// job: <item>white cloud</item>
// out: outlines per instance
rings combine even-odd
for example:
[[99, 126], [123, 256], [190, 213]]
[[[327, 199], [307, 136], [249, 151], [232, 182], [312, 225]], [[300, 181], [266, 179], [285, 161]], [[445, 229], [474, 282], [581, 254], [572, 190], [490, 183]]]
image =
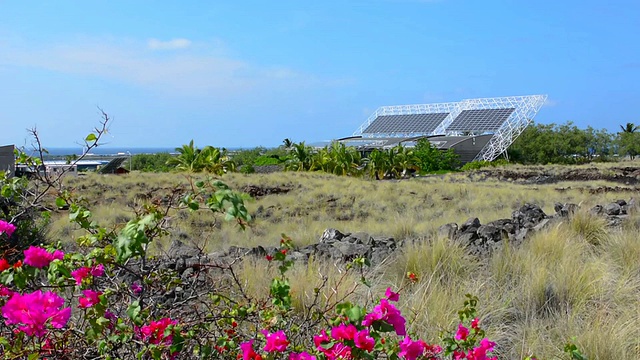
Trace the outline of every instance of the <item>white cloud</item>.
[[153, 38], [148, 41], [147, 45], [149, 49], [154, 50], [175, 50], [188, 48], [191, 44], [190, 40], [182, 38], [178, 38], [167, 41], [163, 41]]
[[[57, 44], [43, 45], [24, 43], [0, 43], [0, 64], [15, 66], [40, 68], [63, 73], [86, 76], [92, 76], [146, 88], [152, 91], [178, 95], [218, 96], [226, 97], [253, 91], [295, 90], [301, 87], [316, 86], [340, 86], [345, 84], [339, 79], [321, 79], [285, 66], [262, 66], [228, 56], [217, 41], [210, 43], [198, 43], [198, 48], [188, 46], [192, 43], [185, 39], [176, 39], [166, 42], [150, 40], [146, 45], [138, 41], [105, 39], [84, 39], [79, 41], [69, 41]], [[181, 45], [184, 50], [179, 52], [166, 52], [148, 51], [162, 49], [179, 48]]]

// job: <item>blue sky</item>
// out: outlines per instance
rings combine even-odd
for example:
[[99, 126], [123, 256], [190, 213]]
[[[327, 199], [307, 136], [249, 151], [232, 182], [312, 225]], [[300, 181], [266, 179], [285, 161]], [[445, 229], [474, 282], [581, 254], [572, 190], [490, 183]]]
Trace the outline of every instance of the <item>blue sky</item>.
[[0, 144], [28, 144], [26, 128], [37, 127], [47, 147], [73, 146], [99, 122], [98, 105], [114, 118], [107, 139], [108, 146], [175, 147], [194, 139], [196, 144], [232, 147], [278, 146], [284, 138], [312, 142], [350, 135], [378, 106], [457, 101], [465, 98], [539, 94], [549, 94], [549, 100], [535, 119], [541, 123], [574, 121], [579, 127], [591, 126], [616, 131], [619, 123], [640, 123], [640, 39], [640, 1], [471, 0], [265, 1], [0, 1]]

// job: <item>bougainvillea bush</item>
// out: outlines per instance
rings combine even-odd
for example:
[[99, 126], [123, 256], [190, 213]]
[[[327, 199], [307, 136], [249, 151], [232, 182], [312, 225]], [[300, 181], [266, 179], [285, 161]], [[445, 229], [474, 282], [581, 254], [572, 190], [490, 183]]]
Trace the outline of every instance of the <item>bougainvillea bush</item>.
[[[241, 286], [236, 284], [235, 295], [232, 265], [212, 265], [211, 271], [228, 272], [229, 276], [215, 276], [216, 281], [209, 290], [176, 299], [162, 300], [187, 282], [175, 276], [176, 271], [153, 265], [155, 260], [146, 258], [143, 244], [158, 230], [157, 212], [131, 222], [117, 236], [104, 234], [116, 244], [97, 246], [104, 229], [91, 232], [87, 239], [86, 252], [64, 253], [59, 249], [32, 246], [23, 252], [24, 258], [12, 264], [2, 260], [0, 299], [3, 322], [0, 328], [0, 345], [4, 358], [46, 357], [65, 358], [143, 358], [316, 359], [439, 359], [449, 357], [456, 359], [489, 359], [495, 344], [484, 337], [475, 313], [476, 300], [470, 296], [460, 314], [461, 322], [455, 333], [443, 338], [443, 345], [429, 344], [406, 331], [406, 320], [394, 304], [400, 300], [400, 294], [389, 289], [371, 310], [346, 302], [333, 304], [324, 308], [317, 308], [314, 317], [303, 319], [292, 312], [286, 273], [291, 264], [286, 255], [291, 246], [290, 239], [283, 237], [280, 251], [269, 258], [280, 268], [281, 276], [273, 281], [268, 299], [252, 299], [243, 294]], [[12, 225], [0, 219], [3, 236], [10, 237]], [[91, 229], [97, 229], [85, 216], [84, 222]], [[198, 271], [204, 274], [209, 272], [206, 267]], [[134, 227], [136, 231], [125, 233]]]

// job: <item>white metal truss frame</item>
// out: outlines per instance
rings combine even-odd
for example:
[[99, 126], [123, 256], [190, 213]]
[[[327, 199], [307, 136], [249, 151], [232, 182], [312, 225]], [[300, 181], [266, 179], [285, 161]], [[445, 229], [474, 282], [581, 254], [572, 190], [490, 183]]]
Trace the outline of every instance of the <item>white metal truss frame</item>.
[[494, 134], [482, 150], [478, 153], [474, 159], [476, 161], [481, 160], [492, 161], [506, 151], [507, 149], [517, 138], [531, 122], [535, 116], [547, 99], [547, 95], [533, 95], [531, 96], [524, 96], [484, 99], [466, 100], [477, 102], [473, 105], [478, 109], [507, 108], [515, 108], [514, 112], [509, 117]]
[[[465, 110], [499, 109], [514, 108], [513, 112], [494, 134], [494, 135], [484, 148], [480, 151], [474, 160], [483, 160], [492, 161], [505, 151], [530, 123], [547, 99], [547, 95], [533, 95], [529, 96], [520, 96], [489, 98], [466, 99], [459, 102], [428, 104], [390, 106], [379, 107], [352, 135], [367, 138], [398, 137], [407, 137], [437, 135], [445, 135], [449, 136], [464, 135], [460, 132], [446, 130], [458, 115]], [[391, 115], [433, 114], [434, 113], [446, 113], [450, 114], [430, 133], [404, 133], [394, 132], [388, 133], [362, 134], [378, 116]]]

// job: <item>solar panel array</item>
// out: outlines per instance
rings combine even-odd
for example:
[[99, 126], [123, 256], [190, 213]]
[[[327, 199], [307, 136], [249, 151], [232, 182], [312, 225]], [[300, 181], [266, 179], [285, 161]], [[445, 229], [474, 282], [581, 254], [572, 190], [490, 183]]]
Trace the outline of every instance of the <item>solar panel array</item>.
[[499, 109], [490, 109], [468, 110], [463, 110], [447, 128], [447, 131], [494, 131], [498, 130], [514, 111], [514, 108], [503, 108]]
[[438, 125], [448, 116], [448, 113], [431, 113], [429, 114], [417, 114], [395, 115], [382, 115], [377, 117], [363, 132], [363, 134], [380, 133], [430, 133], [435, 130]]

